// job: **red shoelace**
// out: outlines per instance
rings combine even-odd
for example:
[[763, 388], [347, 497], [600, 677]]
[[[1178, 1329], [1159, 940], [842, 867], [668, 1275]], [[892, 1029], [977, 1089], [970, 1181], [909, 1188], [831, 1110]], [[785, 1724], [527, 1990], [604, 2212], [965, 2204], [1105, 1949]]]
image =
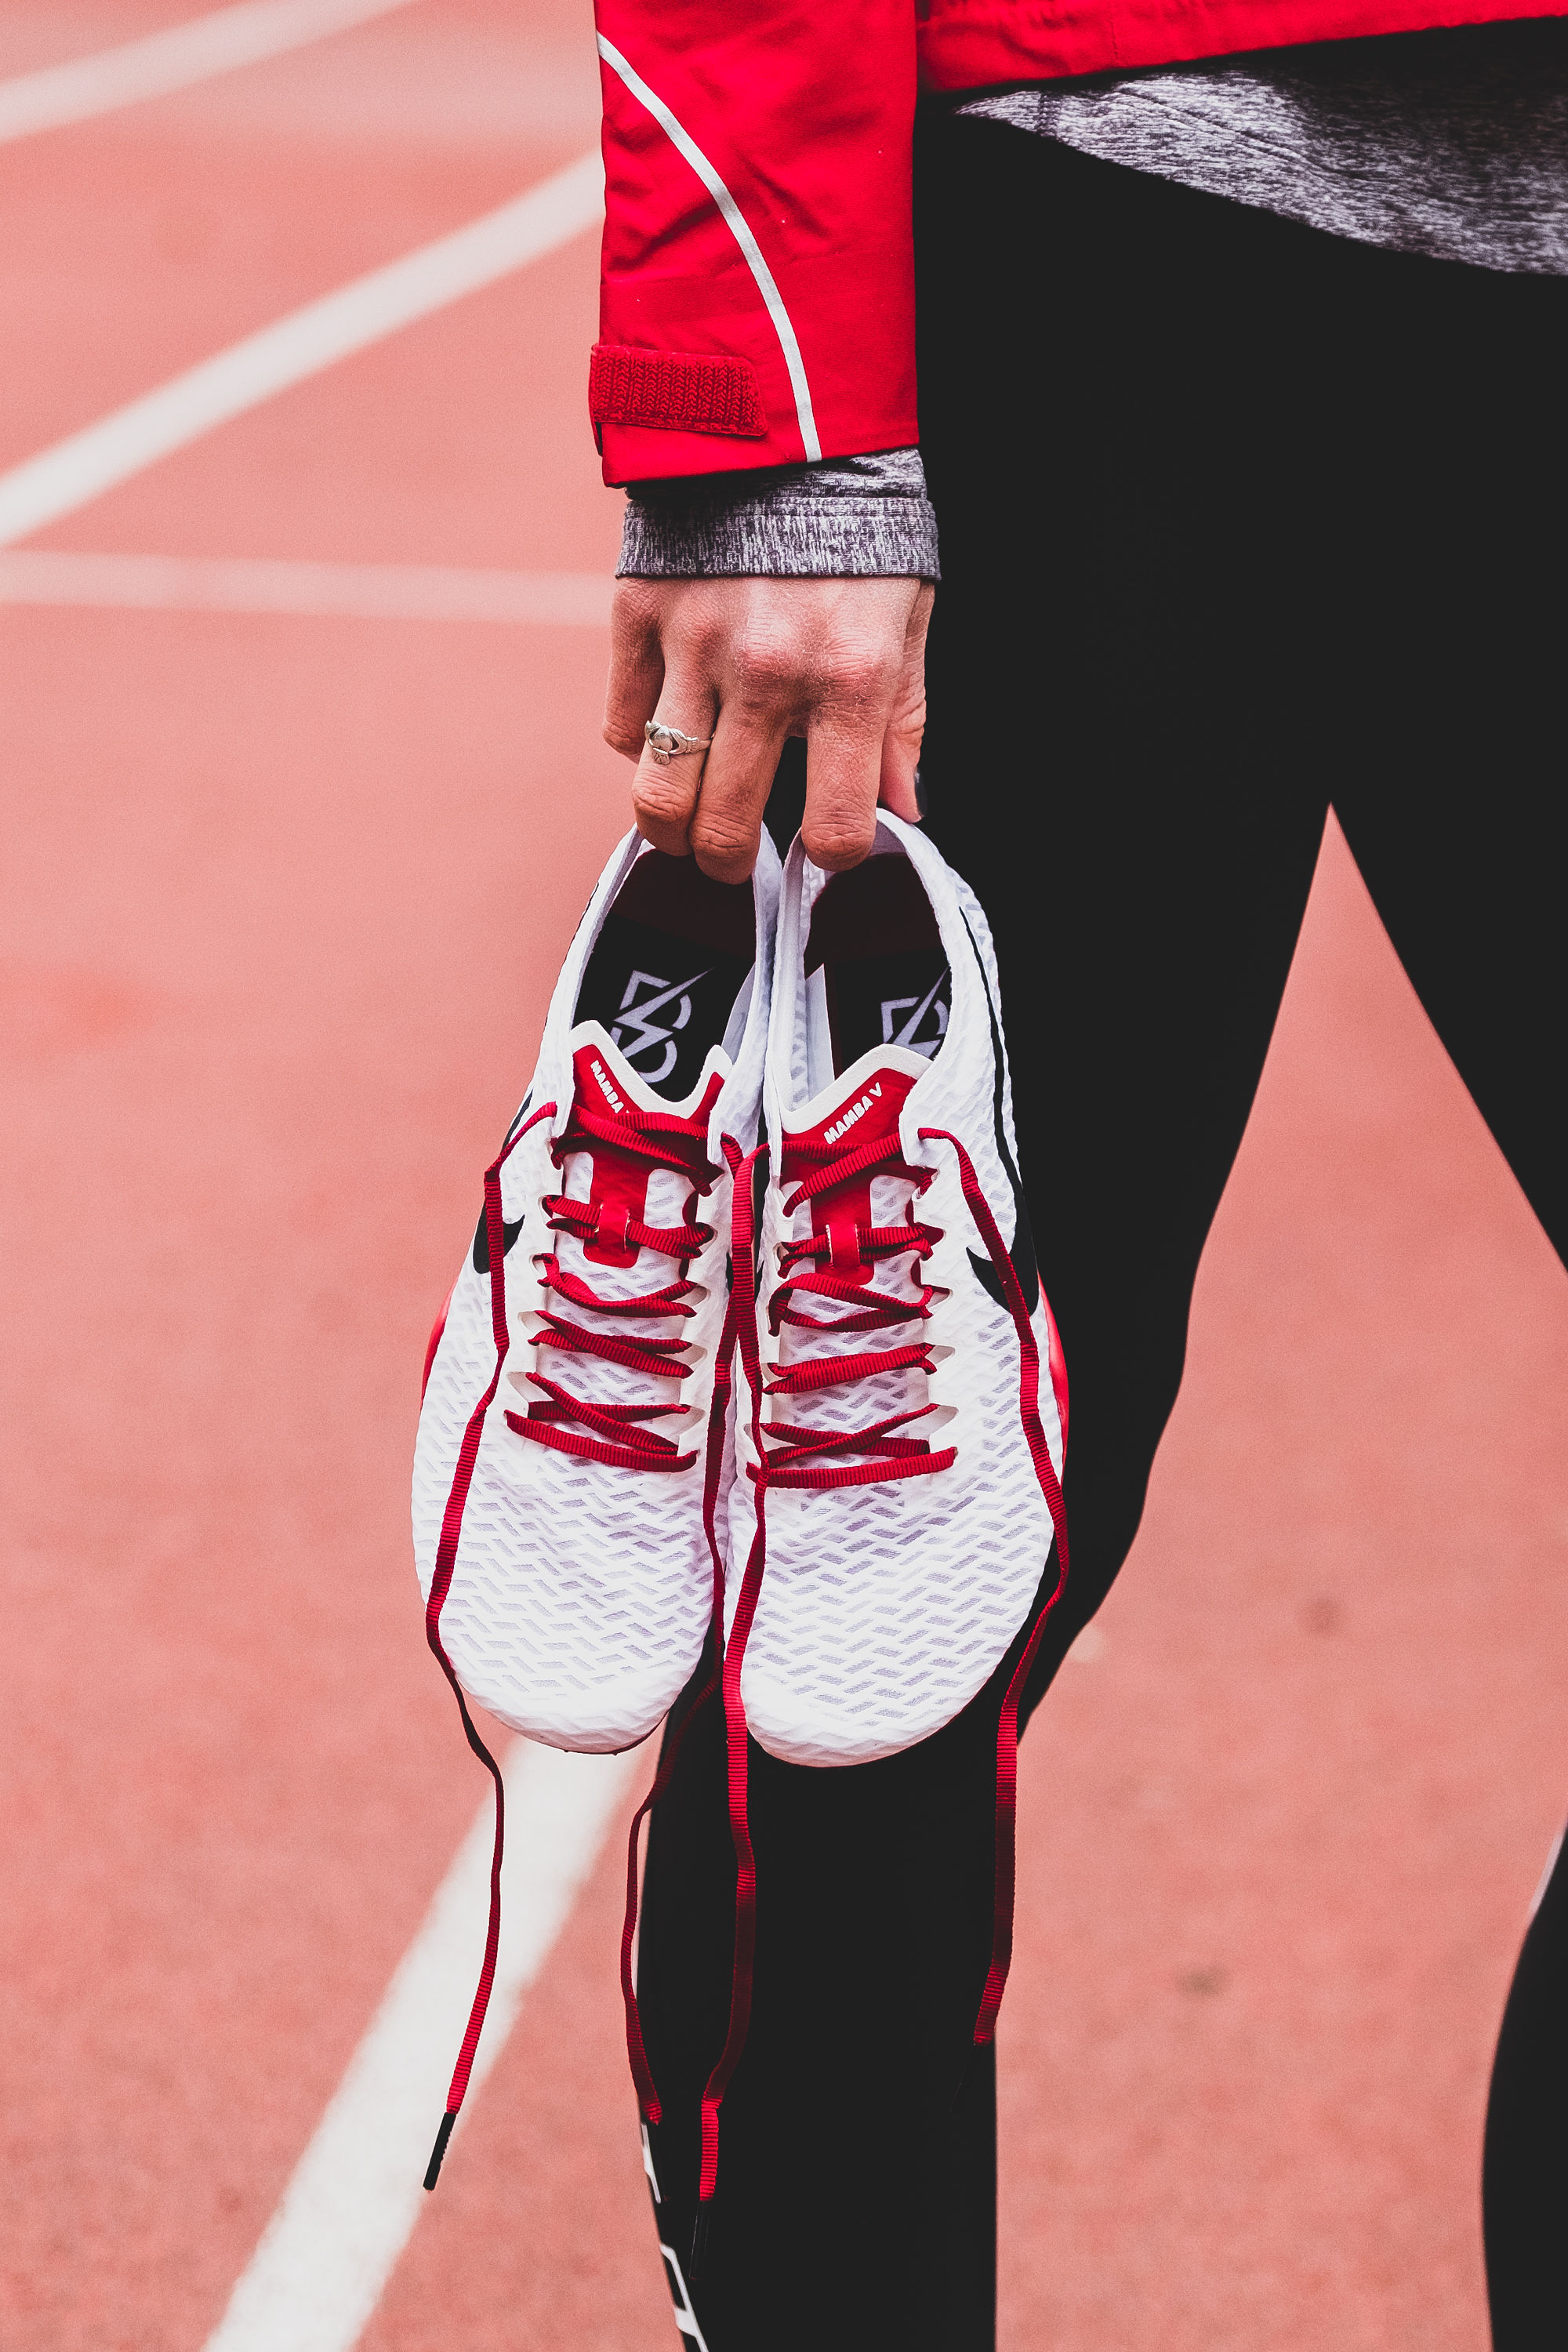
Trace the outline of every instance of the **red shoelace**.
[[[735, 1166], [732, 1318], [751, 1395], [752, 1440], [758, 1456], [755, 1529], [720, 1674], [725, 1716], [729, 1813], [737, 1866], [735, 1933], [730, 2014], [725, 2043], [701, 2097], [698, 2228], [693, 2240], [691, 2276], [717, 2184], [721, 2105], [746, 2042], [752, 1997], [755, 1941], [756, 1867], [748, 1819], [748, 1733], [741, 1687], [745, 1651], [762, 1588], [766, 1559], [765, 1496], [771, 1484], [848, 1485], [945, 1465], [955, 1454], [912, 1456], [891, 1451], [885, 1423], [849, 1442], [877, 1454], [863, 1469], [787, 1466], [800, 1460], [794, 1443], [769, 1454], [763, 1444], [763, 1400], [776, 1390], [764, 1378], [757, 1331], [752, 1175], [761, 1150]], [[1019, 1412], [1031, 1460], [1052, 1520], [1058, 1572], [1023, 1641], [999, 1710], [994, 1815], [995, 1861], [992, 1956], [972, 2038], [977, 2047], [992, 2040], [1011, 1961], [1015, 1903], [1017, 1715], [1021, 1692], [1050, 1613], [1061, 1596], [1068, 1570], [1068, 1533], [1061, 1488], [1039, 1418], [1039, 1352], [1018, 1278], [963, 1144], [948, 1131], [921, 1128], [921, 1140], [947, 1142], [957, 1155], [963, 1195], [995, 1270], [1020, 1340]], [[786, 1181], [807, 1171], [784, 1209], [841, 1189], [855, 1177], [897, 1170], [924, 1191], [935, 1171], [908, 1167], [895, 1141], [869, 1140], [847, 1155], [812, 1150], [815, 1168], [786, 1141]], [[826, 1279], [844, 1287], [824, 1289], [821, 1274], [779, 1289], [813, 1287], [870, 1318], [856, 1328], [875, 1328], [928, 1312], [931, 1288], [924, 1285], [918, 1307], [865, 1290], [850, 1269], [848, 1234], [838, 1246], [843, 1271], [834, 1275], [830, 1217], [826, 1251], [810, 1244], [784, 1245], [816, 1260], [826, 1256]], [[887, 1241], [884, 1255], [917, 1248], [928, 1255], [937, 1233], [912, 1223], [904, 1228], [858, 1228], [855, 1262], [863, 1271], [865, 1242]], [[1047, 1303], [1051, 1378], [1064, 1437], [1067, 1424], [1067, 1375]], [[776, 1318], [832, 1328], [784, 1307]], [[842, 1375], [847, 1359], [826, 1366], [829, 1380]], [[649, 1795], [652, 1803], [668, 1777], [666, 1768]], [[888, 1357], [877, 1356], [870, 1368], [888, 1369]]]
[[[1062, 1490], [1039, 1418], [1039, 1354], [1018, 1277], [963, 1144], [947, 1130], [921, 1128], [921, 1140], [948, 1142], [957, 1157], [963, 1196], [998, 1276], [1020, 1343], [1019, 1405], [1021, 1424], [1053, 1527], [1058, 1573], [1053, 1586], [1036, 1613], [1005, 1693], [998, 1723], [994, 1832], [995, 1853], [993, 1951], [973, 2037], [977, 2047], [992, 2040], [1010, 1967], [1013, 1945], [1016, 1875], [1017, 1716], [1021, 1695], [1048, 1618], [1062, 1595], [1068, 1570], [1068, 1528]], [[1048, 1365], [1064, 1451], [1068, 1420], [1066, 1366], [1057, 1328], [1042, 1284], [1039, 1294], [1048, 1336]]]
[[[754, 1179], [767, 1147], [744, 1156], [730, 1137], [722, 1144], [733, 1184], [732, 1286], [715, 1368], [704, 1479], [704, 1524], [713, 1568], [712, 1643], [719, 1661], [668, 1736], [653, 1785], [631, 1823], [621, 1968], [630, 2061], [645, 2123], [658, 2124], [662, 2112], [643, 2042], [632, 1978], [640, 1825], [669, 1782], [687, 1728], [717, 1687], [723, 1692], [729, 1811], [738, 1872], [731, 2005], [724, 2045], [701, 2095], [699, 2231], [717, 2189], [720, 2110], [749, 2032], [756, 1929], [756, 1862], [749, 1831], [747, 1727], [740, 1685], [766, 1563], [765, 1494], [769, 1485], [850, 1485], [943, 1467], [956, 1456], [893, 1435], [904, 1414], [825, 1446], [810, 1433], [761, 1422], [764, 1395], [800, 1391], [906, 1364], [931, 1370], [928, 1344], [797, 1365], [773, 1383], [765, 1381], [757, 1329]], [[1017, 1708], [1022, 1689], [1068, 1571], [1068, 1534], [1061, 1491], [1038, 1415], [1040, 1357], [1017, 1276], [963, 1145], [946, 1130], [921, 1129], [921, 1139], [952, 1145], [964, 1198], [996, 1272], [1020, 1341], [1020, 1419], [1056, 1536], [1057, 1580], [1032, 1620], [1004, 1695], [998, 1720], [993, 1951], [973, 2038], [977, 2046], [992, 2040], [1012, 1956], [1016, 1853]], [[505, 1790], [500, 1768], [479, 1738], [438, 1633], [486, 1412], [498, 1390], [509, 1347], [500, 1170], [530, 1128], [556, 1110], [552, 1102], [519, 1127], [486, 1175], [484, 1192], [497, 1365], [466, 1427], [441, 1533], [426, 1612], [427, 1639], [454, 1690], [470, 1746], [490, 1771], [497, 1797], [489, 1918], [481, 1975], [425, 2184], [433, 2189], [466, 2091], [496, 1971]], [[663, 1249], [683, 1264], [679, 1283], [616, 1307], [649, 1314], [681, 1302], [685, 1264], [709, 1236], [689, 1213], [718, 1172], [687, 1157], [669, 1138], [689, 1123], [654, 1121], [622, 1133], [620, 1118], [586, 1120], [579, 1109], [553, 1152], [559, 1165], [578, 1129], [640, 1179], [639, 1207], [652, 1166], [678, 1164], [694, 1184], [687, 1224], [659, 1233], [617, 1200], [601, 1200], [596, 1162], [593, 1199], [585, 1204], [551, 1197], [552, 1222], [584, 1237], [592, 1214], [592, 1246], [622, 1252], [606, 1262], [629, 1265], [641, 1246]], [[912, 1220], [900, 1228], [855, 1223], [850, 1236], [831, 1215], [823, 1233], [785, 1247], [784, 1273], [809, 1258], [815, 1272], [779, 1287], [773, 1330], [785, 1321], [824, 1330], [879, 1329], [928, 1315], [932, 1288], [921, 1284], [920, 1302], [898, 1301], [864, 1281], [871, 1260], [908, 1252], [923, 1260], [941, 1234]], [[757, 1519], [729, 1638], [721, 1646], [725, 1573], [715, 1526], [736, 1343], [750, 1389]], [[629, 1466], [667, 1467], [670, 1442], [531, 1374], [550, 1393], [553, 1417], [521, 1421], [522, 1431], [549, 1431], [542, 1442]], [[923, 1192], [934, 1173], [908, 1167], [896, 1145], [871, 1141], [847, 1154], [791, 1147], [786, 1181], [800, 1180], [786, 1210], [877, 1173], [901, 1173]], [[550, 1315], [546, 1326], [632, 1352], [641, 1348], [667, 1378], [672, 1355], [638, 1341], [613, 1341]], [[1068, 1393], [1059, 1342], [1042, 1291], [1050, 1343], [1050, 1373], [1065, 1439]], [[850, 1307], [851, 1316], [824, 1322], [789, 1307], [791, 1290]], [[810, 1457], [831, 1450], [871, 1453], [862, 1465], [823, 1465]], [[785, 1441], [769, 1453], [763, 1433]]]
[[[680, 1278], [660, 1290], [627, 1300], [602, 1299], [585, 1282], [562, 1269], [553, 1251], [543, 1262], [544, 1288], [602, 1314], [690, 1316], [685, 1266], [713, 1234], [695, 1219], [695, 1201], [710, 1190], [720, 1172], [707, 1160], [707, 1118], [720, 1077], [690, 1121], [643, 1113], [629, 1118], [591, 1055], [579, 1055], [576, 1097], [567, 1128], [551, 1148], [557, 1167], [575, 1150], [595, 1154], [590, 1199], [545, 1196], [552, 1229], [575, 1234], [588, 1259], [626, 1268], [645, 1246], [678, 1259]], [[557, 1112], [552, 1100], [519, 1124], [484, 1176], [485, 1220], [496, 1364], [465, 1428], [443, 1520], [426, 1610], [426, 1638], [457, 1699], [468, 1743], [490, 1773], [496, 1803], [488, 1927], [480, 1976], [425, 2180], [434, 2189], [467, 2088], [491, 1993], [499, 1952], [506, 1792], [500, 1765], [479, 1735], [441, 1638], [440, 1621], [454, 1573], [462, 1524], [487, 1413], [497, 1394], [510, 1349], [500, 1170], [531, 1128]], [[688, 1467], [696, 1459], [640, 1423], [689, 1406], [608, 1407], [575, 1396], [536, 1371], [528, 1376], [548, 1394], [548, 1405], [505, 1417], [514, 1432], [561, 1450], [625, 1467], [660, 1470]], [[595, 1356], [662, 1379], [684, 1379], [692, 1368], [676, 1360], [688, 1343], [617, 1339], [547, 1313], [537, 1343]], [[714, 1562], [714, 1622], [722, 1624], [722, 1572], [714, 1528], [734, 1342], [735, 1301], [731, 1296], [717, 1361], [705, 1482], [704, 1521]], [[648, 1177], [656, 1167], [672, 1168], [692, 1182], [685, 1223], [675, 1228], [651, 1228], [643, 1217]], [[634, 2067], [645, 2108], [658, 2112], [631, 1993], [629, 1957], [633, 1920], [629, 1918], [622, 1958]], [[637, 1829], [673, 1768], [678, 1734], [653, 1790], [633, 1824], [633, 1895]], [[427, 1383], [447, 1311], [445, 1304], [429, 1342], [424, 1369]], [[584, 1107], [589, 1077], [607, 1101], [604, 1115]], [[741, 1154], [727, 1137], [723, 1147], [732, 1168]]]
[[733, 1185], [731, 1293], [714, 1367], [714, 1384], [707, 1433], [703, 1521], [713, 1575], [709, 1643], [712, 1662], [708, 1675], [677, 1722], [671, 1718], [652, 1786], [631, 1821], [627, 1844], [626, 1892], [620, 1954], [620, 1978], [625, 2009], [628, 2056], [644, 2126], [658, 2125], [663, 2110], [644, 2044], [634, 1980], [633, 1958], [639, 1896], [639, 1843], [641, 1828], [670, 1781], [687, 1729], [721, 1683], [725, 1569], [716, 1528], [737, 1334], [748, 1299], [754, 1320], [754, 1286], [742, 1271], [752, 1266], [753, 1251], [752, 1179], [762, 1150], [742, 1157], [736, 1139], [725, 1135], [721, 1141]]
[[[941, 1229], [910, 1217], [902, 1225], [870, 1224], [870, 1183], [879, 1176], [908, 1180], [917, 1198], [934, 1180], [934, 1172], [907, 1164], [896, 1129], [846, 1150], [842, 1141], [817, 1143], [785, 1136], [780, 1181], [795, 1188], [782, 1204], [786, 1216], [810, 1202], [814, 1230], [808, 1237], [779, 1244], [780, 1282], [770, 1306], [770, 1329], [776, 1339], [784, 1327], [837, 1337], [900, 1328], [929, 1318], [933, 1290], [915, 1272], [942, 1236]], [[953, 1447], [933, 1452], [929, 1441], [895, 1433], [937, 1409], [929, 1403], [887, 1416], [858, 1430], [826, 1432], [776, 1420], [760, 1423], [760, 1437], [774, 1442], [765, 1453], [767, 1485], [784, 1487], [850, 1486], [939, 1473], [956, 1459]], [[903, 1346], [809, 1358], [774, 1370], [763, 1391], [768, 1396], [800, 1395], [901, 1370], [933, 1370], [929, 1342], [912, 1341]], [[878, 1264], [907, 1255], [919, 1297], [902, 1298], [871, 1282]], [[849, 1311], [822, 1316], [801, 1311], [801, 1298]], [[848, 1453], [870, 1457], [854, 1465], [823, 1458]]]
[[[426, 1615], [427, 1642], [455, 1695], [468, 1745], [491, 1775], [495, 1801], [495, 1829], [489, 1880], [489, 1918], [481, 1972], [424, 2184], [426, 2191], [434, 2189], [468, 2085], [493, 1984], [500, 1929], [500, 1875], [504, 1846], [505, 1793], [502, 1770], [473, 1724], [467, 1700], [440, 1636], [440, 1619], [452, 1580], [466, 1507], [487, 1413], [499, 1387], [510, 1344], [505, 1290], [505, 1235], [500, 1183], [500, 1170], [529, 1130], [557, 1109], [552, 1100], [519, 1124], [484, 1175], [485, 1218], [496, 1361], [491, 1376], [465, 1428], [442, 1524]], [[426, 1384], [447, 1313], [448, 1299], [433, 1332], [426, 1360]]]
[[[539, 1261], [544, 1292], [602, 1318], [688, 1319], [695, 1314], [687, 1266], [713, 1235], [713, 1228], [697, 1221], [697, 1202], [710, 1191], [720, 1171], [708, 1160], [707, 1116], [712, 1095], [691, 1118], [589, 1107], [586, 1082], [598, 1069], [597, 1057], [586, 1053], [568, 1127], [550, 1148], [558, 1168], [574, 1152], [593, 1155], [592, 1189], [585, 1201], [556, 1193], [542, 1200], [551, 1230], [574, 1236], [589, 1262], [628, 1269], [644, 1249], [676, 1260], [679, 1277], [657, 1289], [631, 1297], [605, 1295], [562, 1266], [555, 1250]], [[525, 1439], [614, 1466], [648, 1472], [686, 1471], [698, 1457], [646, 1423], [692, 1411], [687, 1403], [611, 1404], [582, 1398], [536, 1368], [525, 1376], [548, 1400], [506, 1414], [508, 1427]], [[624, 1335], [585, 1325], [559, 1311], [545, 1311], [533, 1347], [599, 1359], [643, 1377], [679, 1381], [689, 1377], [687, 1339]], [[651, 1227], [643, 1215], [649, 1176], [658, 1168], [671, 1171], [690, 1181], [684, 1222], [672, 1227]], [[600, 1076], [595, 1090], [606, 1094], [610, 1084]]]

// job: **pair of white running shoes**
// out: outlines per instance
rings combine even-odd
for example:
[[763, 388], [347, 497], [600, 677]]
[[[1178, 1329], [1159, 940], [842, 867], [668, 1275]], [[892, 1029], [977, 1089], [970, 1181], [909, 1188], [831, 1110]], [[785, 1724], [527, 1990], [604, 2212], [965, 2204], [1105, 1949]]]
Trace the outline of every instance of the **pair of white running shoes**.
[[531, 1086], [486, 1185], [486, 1210], [431, 1345], [414, 1478], [415, 1547], [433, 1634], [464, 1691], [509, 1727], [563, 1749], [614, 1752], [645, 1739], [692, 1678], [710, 1639], [749, 1731], [775, 1758], [826, 1768], [886, 1758], [937, 1732], [984, 1685], [1028, 1620], [1059, 1517], [1067, 1383], [1023, 1209], [993, 942], [975, 898], [918, 829], [882, 814], [870, 858], [837, 877], [816, 867], [798, 839], [783, 866], [765, 831], [752, 881], [729, 887], [628, 835], [606, 866], [560, 975]]

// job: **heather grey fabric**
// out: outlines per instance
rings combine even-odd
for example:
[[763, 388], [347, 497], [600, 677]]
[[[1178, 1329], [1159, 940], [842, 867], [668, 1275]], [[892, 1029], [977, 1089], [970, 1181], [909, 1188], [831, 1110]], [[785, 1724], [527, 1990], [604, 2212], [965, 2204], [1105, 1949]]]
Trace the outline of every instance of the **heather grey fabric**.
[[1300, 220], [1339, 236], [1500, 270], [1568, 275], [1568, 18], [1557, 17], [1329, 43], [1013, 90], [964, 102], [959, 110], [1054, 138], [1096, 157]]
[[[958, 110], [1057, 140], [1097, 157], [1301, 221], [1338, 236], [1502, 271], [1568, 275], [1568, 16], [1316, 45], [1006, 91], [963, 101]], [[939, 576], [936, 526], [916, 449], [795, 467], [640, 485], [627, 499], [619, 572], [624, 576]]]
[[642, 484], [627, 498], [619, 576], [918, 576], [938, 579], [937, 530], [918, 450], [912, 448], [813, 465]]

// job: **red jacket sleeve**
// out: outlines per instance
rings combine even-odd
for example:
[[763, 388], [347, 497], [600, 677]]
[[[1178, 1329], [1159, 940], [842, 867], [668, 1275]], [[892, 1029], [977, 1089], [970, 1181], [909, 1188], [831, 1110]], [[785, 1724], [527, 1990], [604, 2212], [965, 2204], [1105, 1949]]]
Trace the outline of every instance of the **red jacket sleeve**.
[[913, 0], [596, 0], [606, 179], [600, 335], [591, 366], [590, 405], [610, 484], [863, 454], [916, 441], [910, 188], [916, 71]]

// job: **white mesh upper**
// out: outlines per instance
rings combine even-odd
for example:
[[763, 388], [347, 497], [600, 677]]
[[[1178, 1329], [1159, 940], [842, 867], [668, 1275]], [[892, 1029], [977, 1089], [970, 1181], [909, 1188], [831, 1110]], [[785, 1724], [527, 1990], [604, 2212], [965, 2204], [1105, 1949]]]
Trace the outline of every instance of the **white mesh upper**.
[[[911, 1215], [943, 1233], [919, 1278], [938, 1286], [929, 1319], [838, 1341], [795, 1332], [783, 1360], [928, 1341], [938, 1356], [934, 1373], [895, 1372], [830, 1389], [764, 1400], [763, 1418], [816, 1429], [862, 1427], [909, 1404], [930, 1402], [948, 1410], [910, 1425], [907, 1433], [957, 1451], [950, 1468], [893, 1482], [827, 1489], [771, 1488], [766, 1496], [766, 1563], [741, 1685], [751, 1731], [773, 1755], [805, 1765], [835, 1766], [893, 1754], [942, 1727], [978, 1692], [1022, 1626], [1045, 1566], [1053, 1530], [1020, 1421], [1020, 1344], [1011, 1315], [984, 1290], [969, 1260], [987, 1251], [962, 1194], [956, 1155], [946, 1142], [918, 1140], [919, 1127], [947, 1129], [963, 1142], [1005, 1244], [1014, 1240], [1016, 1202], [996, 1139], [998, 1077], [1004, 1129], [1016, 1163], [1007, 1070], [998, 1071], [986, 991], [1000, 1017], [994, 951], [979, 904], [919, 830], [883, 817], [884, 844], [909, 856], [933, 906], [953, 983], [950, 1028], [930, 1062], [889, 1048], [861, 1061], [806, 1106], [803, 963], [811, 903], [823, 883], [797, 844], [784, 871], [765, 1105], [775, 1172], [784, 1130], [819, 1126], [858, 1092], [868, 1063], [920, 1073], [900, 1116], [904, 1157], [937, 1172]], [[786, 1221], [776, 1181], [768, 1189], [759, 1253], [759, 1333], [764, 1359], [775, 1357], [767, 1308], [780, 1280], [775, 1244], [810, 1232], [809, 1205]], [[731, 1505], [731, 1620], [755, 1524], [755, 1488], [743, 1472], [757, 1458], [748, 1426], [741, 1428]], [[1049, 1381], [1045, 1310], [1037, 1305], [1032, 1320], [1041, 1363], [1039, 1416], [1059, 1475], [1063, 1443]], [[872, 1199], [876, 1223], [906, 1222], [913, 1188], [886, 1178]], [[908, 1256], [881, 1264], [874, 1286], [914, 1297]]]
[[[523, 1226], [504, 1261], [510, 1350], [498, 1394], [486, 1414], [440, 1633], [468, 1694], [512, 1727], [563, 1748], [599, 1752], [632, 1746], [653, 1729], [696, 1666], [711, 1609], [712, 1570], [702, 1526], [704, 1463], [715, 1351], [724, 1314], [731, 1213], [727, 1171], [697, 1206], [714, 1236], [687, 1270], [707, 1290], [692, 1319], [604, 1318], [542, 1291], [534, 1259], [550, 1252], [606, 1296], [631, 1297], [677, 1279], [677, 1261], [645, 1248], [625, 1272], [585, 1262], [575, 1238], [548, 1230], [541, 1201], [551, 1192], [585, 1199], [591, 1184], [590, 1155], [574, 1154], [562, 1172], [549, 1158], [551, 1139], [564, 1130], [574, 1097], [573, 1047], [590, 1034], [617, 1087], [643, 1110], [689, 1115], [716, 1068], [725, 1076], [710, 1121], [709, 1158], [722, 1166], [721, 1134], [749, 1149], [756, 1135], [764, 1053], [778, 863], [766, 835], [753, 881], [759, 923], [757, 977], [734, 1065], [715, 1047], [687, 1106], [653, 1096], [595, 1024], [570, 1025], [584, 968], [605, 913], [644, 845], [630, 835], [608, 863], [556, 985], [527, 1102], [558, 1107], [521, 1141], [502, 1172], [503, 1215]], [[426, 1596], [465, 1429], [496, 1368], [489, 1281], [465, 1255], [430, 1376], [416, 1444], [412, 1503], [416, 1564]], [[512, 1433], [504, 1417], [543, 1395], [525, 1379], [536, 1368], [576, 1394], [607, 1403], [684, 1402], [694, 1409], [649, 1424], [696, 1458], [685, 1471], [651, 1473], [563, 1454]], [[544, 1310], [623, 1337], [684, 1338], [697, 1367], [684, 1381], [651, 1378], [588, 1356], [533, 1345]], [[648, 1181], [647, 1223], [679, 1223], [692, 1189], [684, 1176], [656, 1170]]]

